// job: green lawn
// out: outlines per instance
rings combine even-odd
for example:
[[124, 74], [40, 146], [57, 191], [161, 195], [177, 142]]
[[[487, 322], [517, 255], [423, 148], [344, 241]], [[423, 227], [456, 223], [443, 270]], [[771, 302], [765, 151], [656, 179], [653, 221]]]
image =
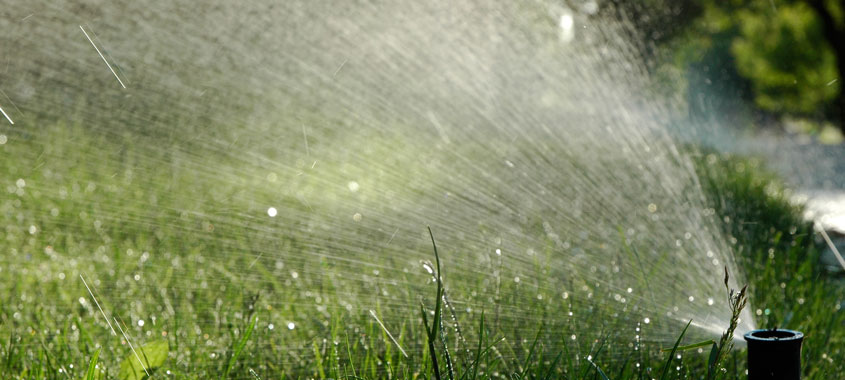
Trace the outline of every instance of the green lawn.
[[[548, 238], [541, 249], [517, 261], [494, 254], [494, 244], [459, 243], [450, 227], [431, 222], [438, 247], [446, 301], [439, 307], [435, 280], [422, 269], [435, 260], [424, 224], [387, 230], [368, 223], [370, 215], [389, 215], [374, 208], [356, 216], [356, 207], [373, 202], [347, 195], [355, 185], [316, 198], [315, 190], [332, 185], [325, 179], [360, 178], [365, 186], [391, 175], [351, 173], [340, 155], [335, 162], [291, 162], [288, 176], [238, 170], [237, 155], [190, 155], [191, 149], [152, 149], [153, 138], [88, 133], [82, 126], [56, 125], [28, 134], [13, 132], [1, 147], [0, 248], [0, 377], [18, 379], [83, 379], [94, 356], [98, 358], [93, 378], [132, 378], [144, 372], [138, 361], [148, 363], [153, 378], [197, 379], [220, 378], [431, 378], [434, 351], [441, 378], [483, 378], [698, 379], [706, 377], [709, 346], [681, 352], [671, 360], [661, 348], [671, 347], [688, 321], [667, 317], [655, 306], [610, 306], [616, 278], [607, 277], [608, 287], [575, 294], [584, 281], [554, 266], [555, 244]], [[819, 246], [810, 227], [799, 219], [799, 209], [788, 204], [779, 182], [752, 160], [703, 154], [696, 167], [709, 204], [723, 221], [742, 273], [732, 274], [748, 280], [752, 312], [758, 326], [798, 329], [806, 334], [803, 355], [804, 373], [807, 379], [829, 379], [845, 372], [845, 314], [841, 311], [845, 290], [819, 266]], [[387, 184], [410, 188], [392, 209], [408, 210], [427, 206], [411, 196], [436, 185], [409, 181]], [[744, 378], [744, 350], [739, 345], [723, 362], [717, 378]], [[442, 310], [442, 325], [431, 348], [419, 304], [429, 311]], [[681, 345], [715, 337], [691, 327]], [[503, 226], [481, 222], [465, 227], [482, 235]], [[722, 321], [729, 319], [726, 296], [713, 301]], [[391, 157], [376, 149], [366, 154], [385, 160], [415, 157]], [[585, 245], [586, 254], [603, 254], [597, 243]], [[317, 164], [332, 175], [308, 176]], [[267, 216], [268, 204], [279, 210], [276, 218]], [[610, 246], [643, 249], [647, 247], [615, 243]], [[680, 268], [678, 290], [686, 287]], [[661, 296], [675, 296], [675, 289], [665, 289]], [[428, 327], [438, 318], [429, 313]]]

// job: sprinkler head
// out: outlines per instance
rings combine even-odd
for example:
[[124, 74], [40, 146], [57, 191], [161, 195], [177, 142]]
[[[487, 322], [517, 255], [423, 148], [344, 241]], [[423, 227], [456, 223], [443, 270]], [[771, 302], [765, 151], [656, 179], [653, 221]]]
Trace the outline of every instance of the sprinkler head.
[[781, 329], [761, 329], [750, 331], [744, 335], [748, 350], [748, 380], [799, 380], [801, 373], [801, 365], [800, 361], [801, 347], [804, 335], [797, 331]]

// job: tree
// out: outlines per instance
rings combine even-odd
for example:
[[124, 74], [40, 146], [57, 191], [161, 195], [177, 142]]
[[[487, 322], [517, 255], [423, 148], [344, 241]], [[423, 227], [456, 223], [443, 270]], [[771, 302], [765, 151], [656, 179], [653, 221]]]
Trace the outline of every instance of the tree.
[[807, 3], [817, 14], [821, 21], [825, 37], [836, 58], [836, 66], [838, 75], [839, 89], [835, 104], [838, 109], [839, 125], [845, 135], [845, 84], [842, 83], [842, 76], [845, 75], [845, 8], [840, 2], [832, 0], [808, 0]]
[[778, 114], [802, 114], [811, 116], [832, 111], [839, 122], [840, 129], [845, 133], [845, 86], [840, 78], [845, 74], [845, 25], [842, 5], [838, 1], [824, 0], [776, 0], [764, 1], [742, 0], [700, 0], [704, 11], [699, 22], [699, 29], [711, 34], [732, 35], [729, 49], [738, 73], [749, 81], [753, 101], [760, 109]]
[[[842, 79], [845, 74], [845, 8], [840, 0], [647, 0], [632, 2], [620, 0], [606, 0], [619, 15], [631, 22], [645, 41], [647, 59], [668, 49], [673, 52], [673, 65], [687, 69], [687, 85], [690, 90], [691, 108], [704, 107], [699, 111], [712, 112], [708, 107], [726, 108], [736, 110], [736, 99], [747, 100], [769, 115], [794, 114], [808, 116], [834, 116], [839, 122], [840, 129], [845, 133], [845, 84]], [[695, 106], [702, 97], [707, 97], [709, 105]]]
[[812, 10], [805, 4], [799, 2], [772, 9], [757, 10], [751, 7], [737, 11], [735, 15], [740, 31], [733, 41], [731, 49], [739, 73], [751, 81], [755, 104], [762, 109], [778, 113], [809, 114], [817, 113], [823, 105], [831, 103], [838, 93], [836, 58], [829, 48], [818, 42], [824, 40], [822, 27]]

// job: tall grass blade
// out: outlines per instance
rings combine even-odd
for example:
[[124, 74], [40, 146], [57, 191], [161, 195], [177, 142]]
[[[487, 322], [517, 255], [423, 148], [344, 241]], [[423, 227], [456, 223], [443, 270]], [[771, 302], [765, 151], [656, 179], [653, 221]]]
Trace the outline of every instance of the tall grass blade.
[[538, 342], [544, 326], [541, 325], [536, 334], [528, 354], [523, 364], [521, 373], [519, 377], [524, 379], [529, 367], [536, 348], [537, 342]]
[[484, 332], [484, 310], [482, 310], [480, 318], [478, 337], [478, 343], [475, 357], [474, 361], [472, 365], [472, 379], [475, 380], [477, 376], [481, 356], [481, 352], [483, 344]]
[[681, 341], [690, 325], [692, 320], [690, 320], [679, 336], [671, 351], [668, 359], [663, 369], [660, 379], [663, 380], [667, 379], [668, 372], [676, 352], [679, 346]]
[[604, 373], [602, 369], [595, 364], [592, 360], [588, 359], [588, 361], [596, 370], [603, 380], [610, 380], [608, 376]]
[[438, 362], [437, 361], [437, 354], [436, 350], [434, 346], [434, 340], [436, 332], [436, 329], [429, 329], [427, 314], [427, 311], [424, 306], [421, 302], [421, 313], [428, 339], [427, 340], [427, 344], [429, 349], [429, 353], [431, 357], [432, 365], [435, 379], [441, 380]]
[[97, 363], [98, 359], [101, 349], [97, 349], [94, 353], [89, 363], [88, 369], [85, 376], [85, 380], [95, 380]]
[[719, 351], [719, 345], [714, 342], [711, 349], [709, 356], [708, 363], [708, 372], [707, 379], [711, 379], [715, 373], [715, 369], [717, 362]]
[[224, 375], [225, 379], [229, 377], [229, 374], [237, 360], [243, 351], [248, 341], [251, 336], [258, 319], [256, 315], [250, 324], [247, 328], [242, 339], [238, 343], [227, 365]]
[[563, 351], [559, 351], [558, 355], [556, 357], [550, 365], [547, 370], [543, 378], [545, 380], [551, 379], [554, 369], [559, 361], [563, 355]]

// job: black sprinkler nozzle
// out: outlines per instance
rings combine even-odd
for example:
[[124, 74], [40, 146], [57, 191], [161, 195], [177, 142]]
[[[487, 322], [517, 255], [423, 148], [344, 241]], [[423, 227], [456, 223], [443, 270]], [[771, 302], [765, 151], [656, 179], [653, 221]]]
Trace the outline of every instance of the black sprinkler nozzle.
[[745, 334], [743, 338], [747, 341], [748, 357], [748, 380], [799, 380], [801, 373], [801, 346], [804, 336], [802, 332], [782, 329], [760, 329], [751, 331]]

